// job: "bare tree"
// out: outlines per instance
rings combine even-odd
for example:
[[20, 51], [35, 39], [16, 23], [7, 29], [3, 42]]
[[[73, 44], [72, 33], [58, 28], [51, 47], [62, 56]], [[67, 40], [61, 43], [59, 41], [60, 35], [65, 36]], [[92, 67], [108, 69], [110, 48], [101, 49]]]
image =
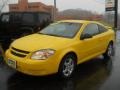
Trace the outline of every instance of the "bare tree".
[[92, 12], [87, 10], [77, 9], [67, 9], [69, 10], [65, 10], [58, 13], [58, 16], [62, 16], [66, 17], [64, 16], [68, 17], [66, 16], [71, 17], [74, 19], [81, 19], [92, 20], [96, 18], [96, 16], [98, 16], [100, 15], [95, 12]]
[[9, 0], [1, 0], [0, 3], [1, 4], [0, 7], [0, 15], [4, 7], [8, 4]]

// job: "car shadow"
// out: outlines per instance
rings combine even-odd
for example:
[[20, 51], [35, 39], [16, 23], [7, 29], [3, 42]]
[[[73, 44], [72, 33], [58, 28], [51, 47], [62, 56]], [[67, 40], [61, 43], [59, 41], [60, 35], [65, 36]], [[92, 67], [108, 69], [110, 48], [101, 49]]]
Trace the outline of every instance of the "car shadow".
[[17, 72], [10, 77], [7, 82], [7, 90], [98, 90], [98, 89], [102, 83], [103, 83], [107, 80], [110, 75], [112, 70], [112, 66], [113, 60], [109, 59], [97, 58], [96, 59], [92, 59], [90, 62], [84, 63], [79, 65], [76, 70], [75, 73], [72, 78], [66, 79], [67, 80], [59, 78], [57, 75], [53, 75], [41, 77], [37, 77], [25, 75]]

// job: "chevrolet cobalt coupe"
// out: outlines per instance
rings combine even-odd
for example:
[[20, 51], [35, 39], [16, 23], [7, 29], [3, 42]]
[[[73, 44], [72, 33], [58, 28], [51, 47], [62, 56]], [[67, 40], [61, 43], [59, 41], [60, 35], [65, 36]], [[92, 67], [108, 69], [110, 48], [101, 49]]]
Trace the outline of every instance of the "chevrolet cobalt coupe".
[[77, 65], [90, 60], [90, 59], [100, 55], [102, 54], [105, 57], [111, 58], [113, 54], [114, 50], [115, 33], [112, 29], [105, 26], [100, 23], [94, 21], [74, 20], [66, 20], [64, 21], [59, 21], [50, 25], [39, 32], [38, 33], [23, 37], [14, 41], [10, 46], [10, 47], [6, 52], [6, 63], [11, 67], [22, 73], [30, 75], [39, 76], [47, 75], [57, 73], [62, 77], [65, 78], [71, 77], [75, 69], [76, 65]]

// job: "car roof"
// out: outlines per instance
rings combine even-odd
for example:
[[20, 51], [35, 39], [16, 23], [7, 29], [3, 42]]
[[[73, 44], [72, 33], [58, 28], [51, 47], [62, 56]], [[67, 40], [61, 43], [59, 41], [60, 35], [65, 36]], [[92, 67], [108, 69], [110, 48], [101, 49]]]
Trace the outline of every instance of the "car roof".
[[57, 22], [65, 22], [78, 23], [97, 23], [98, 24], [100, 22], [95, 21], [83, 20], [62, 20]]

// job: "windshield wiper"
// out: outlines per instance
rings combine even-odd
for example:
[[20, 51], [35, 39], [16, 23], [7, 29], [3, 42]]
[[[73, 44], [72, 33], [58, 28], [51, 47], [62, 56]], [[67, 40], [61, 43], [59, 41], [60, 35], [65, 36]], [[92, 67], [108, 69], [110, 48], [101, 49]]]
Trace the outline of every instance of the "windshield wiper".
[[45, 35], [54, 36], [58, 37], [62, 37], [63, 36], [54, 35], [56, 34], [51, 34], [39, 33], [40, 34]]
[[49, 34], [39, 33], [37, 34], [47, 35]]

